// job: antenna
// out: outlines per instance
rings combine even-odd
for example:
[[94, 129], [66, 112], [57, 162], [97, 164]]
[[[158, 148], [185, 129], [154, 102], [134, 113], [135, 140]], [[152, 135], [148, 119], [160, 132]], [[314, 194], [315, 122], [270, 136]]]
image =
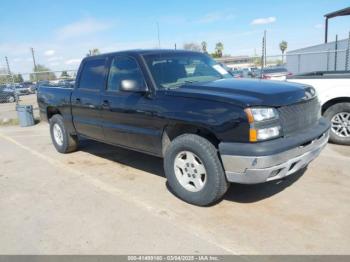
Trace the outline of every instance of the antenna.
[[157, 29], [158, 43], [158, 48], [160, 49], [161, 48], [160, 37], [159, 23], [157, 21], [156, 25], [157, 23]]

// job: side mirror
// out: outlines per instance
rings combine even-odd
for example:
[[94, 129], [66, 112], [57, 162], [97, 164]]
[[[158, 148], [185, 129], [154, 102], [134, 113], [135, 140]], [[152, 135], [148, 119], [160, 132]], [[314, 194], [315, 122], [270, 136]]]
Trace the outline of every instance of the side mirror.
[[122, 91], [129, 92], [133, 92], [144, 93], [148, 91], [147, 87], [144, 85], [140, 85], [138, 81], [132, 80], [123, 80], [121, 81], [120, 90]]

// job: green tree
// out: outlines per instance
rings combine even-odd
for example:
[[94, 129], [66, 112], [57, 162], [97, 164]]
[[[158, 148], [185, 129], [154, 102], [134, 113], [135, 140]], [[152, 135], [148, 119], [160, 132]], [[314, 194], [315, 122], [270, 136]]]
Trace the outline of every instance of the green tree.
[[207, 50], [207, 42], [206, 41], [202, 41], [201, 44], [203, 54], [204, 53], [208, 53]]
[[185, 43], [183, 46], [184, 49], [186, 50], [197, 51], [201, 51], [201, 46], [195, 43]]
[[16, 83], [20, 83], [24, 82], [24, 80], [21, 74], [17, 74], [13, 75], [14, 82]]
[[9, 76], [7, 70], [0, 68], [0, 84], [4, 84], [11, 83], [11, 81], [10, 74]]
[[282, 53], [282, 65], [284, 62], [284, 54], [286, 50], [288, 47], [288, 43], [286, 41], [282, 41], [279, 45], [279, 47]]
[[222, 57], [223, 55], [224, 46], [222, 42], [218, 42], [217, 44], [216, 42], [215, 51], [217, 57]]
[[33, 81], [53, 80], [57, 79], [56, 78], [56, 76], [53, 71], [52, 73], [51, 70], [43, 65], [38, 64], [34, 69], [34, 73], [30, 74], [30, 80]]
[[68, 78], [69, 76], [67, 72], [68, 71], [62, 71], [61, 76], [59, 77], [64, 78]]
[[18, 83], [22, 83], [24, 81], [22, 75], [20, 74], [13, 74], [12, 77], [8, 74], [7, 70], [2, 69], [1, 71], [0, 69], [0, 84], [12, 84], [12, 82]]
[[94, 49], [90, 49], [86, 55], [87, 57], [96, 55], [100, 54], [100, 52], [98, 48], [92, 48]]

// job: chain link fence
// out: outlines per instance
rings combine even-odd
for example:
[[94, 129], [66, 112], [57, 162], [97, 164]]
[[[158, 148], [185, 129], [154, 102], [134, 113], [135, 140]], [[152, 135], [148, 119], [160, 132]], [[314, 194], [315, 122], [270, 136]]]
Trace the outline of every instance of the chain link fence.
[[310, 72], [321, 71], [350, 71], [350, 32], [349, 34], [349, 38], [314, 46], [288, 52], [287, 53], [287, 69], [294, 74], [301, 74]]
[[282, 55], [270, 55], [263, 58], [262, 56], [237, 56], [218, 58], [215, 60], [218, 62], [224, 64], [229, 67], [233, 69], [237, 69], [238, 70], [248, 68], [258, 68], [262, 66], [263, 64], [263, 67], [269, 67], [284, 66], [286, 61], [286, 56], [281, 54]]
[[62, 71], [47, 71], [32, 73], [25, 73], [15, 74], [3, 72], [0, 75], [0, 125], [13, 122], [17, 118], [16, 105], [29, 105], [33, 106], [34, 117], [39, 120], [39, 109], [38, 109], [36, 92], [41, 85], [56, 87], [69, 88], [74, 85], [77, 70], [64, 70]]

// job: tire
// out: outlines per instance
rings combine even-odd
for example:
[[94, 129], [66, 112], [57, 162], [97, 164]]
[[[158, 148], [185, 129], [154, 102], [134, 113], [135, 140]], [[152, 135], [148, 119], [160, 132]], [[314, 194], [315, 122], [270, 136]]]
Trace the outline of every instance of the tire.
[[63, 121], [63, 117], [57, 114], [51, 117], [49, 121], [50, 125], [50, 133], [52, 141], [57, 151], [61, 153], [68, 153], [76, 151], [78, 146], [78, 138], [69, 134], [66, 129]]
[[324, 113], [324, 117], [330, 121], [331, 121], [332, 126], [331, 127], [330, 137], [330, 141], [337, 144], [348, 145], [350, 145], [350, 103], [343, 102], [345, 103], [338, 103], [333, 105], [327, 109]]
[[[229, 187], [221, 162], [218, 156], [217, 149], [206, 139], [197, 135], [191, 134], [185, 134], [174, 139], [168, 147], [165, 153], [164, 160], [164, 164], [165, 174], [168, 181], [168, 185], [175, 195], [186, 202], [200, 206], [206, 206], [214, 203], [220, 199], [225, 193]], [[186, 182], [186, 187], [182, 185], [178, 177], [184, 178], [185, 181], [192, 179], [191, 175], [196, 176], [196, 180], [201, 179], [202, 183], [197, 183]], [[188, 166], [188, 159], [192, 159], [191, 156], [195, 156], [195, 165], [192, 167]], [[204, 166], [205, 176], [199, 174]], [[177, 161], [180, 161], [180, 166], [176, 165]], [[187, 166], [188, 170], [184, 170]], [[201, 186], [196, 187], [197, 184]], [[199, 168], [197, 172], [197, 167]]]
[[10, 96], [7, 98], [7, 102], [10, 103], [12, 103], [16, 101], [16, 98], [14, 96]]

